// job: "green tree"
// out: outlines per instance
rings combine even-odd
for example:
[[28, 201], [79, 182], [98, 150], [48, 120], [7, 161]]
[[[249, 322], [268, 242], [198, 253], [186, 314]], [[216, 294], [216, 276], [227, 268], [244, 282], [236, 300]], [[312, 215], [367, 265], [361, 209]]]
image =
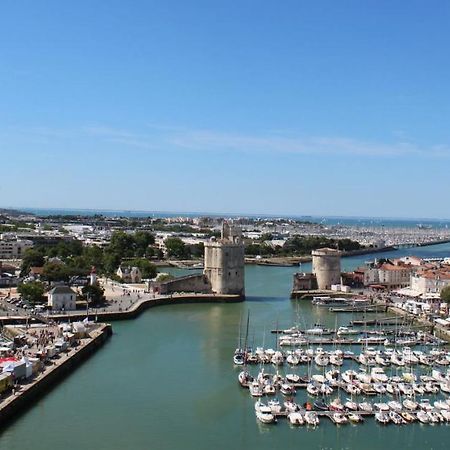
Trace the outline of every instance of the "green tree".
[[156, 281], [159, 282], [164, 282], [173, 280], [175, 278], [173, 275], [165, 273], [160, 273], [157, 278]]
[[105, 302], [104, 290], [103, 288], [97, 285], [87, 285], [82, 288], [82, 294], [84, 299], [88, 300], [90, 306], [97, 306]]
[[133, 257], [135, 254], [135, 247], [136, 245], [133, 236], [122, 231], [115, 231], [111, 238], [110, 244], [106, 247], [105, 252], [110, 254], [113, 253], [117, 255], [121, 258], [128, 257]]
[[32, 248], [25, 251], [23, 255], [21, 267], [21, 276], [25, 276], [29, 273], [30, 267], [42, 267], [45, 262], [44, 255], [39, 251]]
[[140, 269], [143, 278], [151, 278], [149, 279], [155, 278], [157, 274], [157, 270], [156, 266], [146, 259], [144, 258], [138, 258], [127, 261], [126, 260], [126, 265], [138, 267]]
[[201, 241], [200, 243], [191, 245], [190, 248], [190, 252], [192, 257], [195, 258], [200, 258], [204, 256], [204, 245]]
[[155, 244], [155, 238], [153, 234], [147, 231], [136, 231], [133, 237], [135, 245], [135, 256], [141, 257], [144, 256], [148, 256], [148, 250], [149, 246]]
[[164, 242], [166, 248], [168, 257], [173, 257], [179, 259], [187, 259], [190, 257], [190, 253], [189, 249], [181, 239], [176, 237], [167, 238]]
[[110, 253], [105, 251], [103, 259], [103, 267], [107, 274], [113, 274], [117, 271], [119, 264], [120, 266], [121, 259], [120, 255], [116, 253]]
[[450, 303], [450, 286], [445, 286], [441, 291], [440, 297], [443, 302]]
[[33, 304], [42, 301], [42, 297], [44, 293], [44, 286], [41, 282], [35, 281], [36, 282], [23, 283], [18, 285], [17, 290], [23, 299]]

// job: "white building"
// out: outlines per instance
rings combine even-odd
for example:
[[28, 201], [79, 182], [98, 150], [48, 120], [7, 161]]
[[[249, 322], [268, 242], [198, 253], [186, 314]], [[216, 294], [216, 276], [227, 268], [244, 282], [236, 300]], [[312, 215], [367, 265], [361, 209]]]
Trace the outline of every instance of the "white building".
[[63, 311], [74, 310], [76, 309], [76, 294], [70, 287], [66, 286], [55, 286], [48, 294], [48, 306], [53, 310]]
[[450, 272], [445, 270], [426, 270], [428, 271], [419, 272], [415, 274], [411, 277], [411, 289], [422, 294], [440, 294], [443, 288], [450, 285]]
[[15, 238], [12, 238], [6, 235], [0, 235], [0, 259], [21, 259], [24, 252], [33, 246], [33, 242], [29, 240], [23, 240]]
[[140, 269], [137, 267], [124, 266], [120, 266], [116, 272], [117, 276], [119, 276], [124, 283], [140, 283], [142, 280], [142, 275]]

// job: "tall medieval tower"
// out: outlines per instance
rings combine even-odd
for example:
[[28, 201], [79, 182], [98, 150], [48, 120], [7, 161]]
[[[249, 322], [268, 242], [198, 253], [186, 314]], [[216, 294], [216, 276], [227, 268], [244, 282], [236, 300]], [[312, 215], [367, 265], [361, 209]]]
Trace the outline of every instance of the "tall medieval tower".
[[211, 286], [213, 292], [219, 294], [231, 294], [245, 296], [244, 273], [244, 245], [242, 239], [242, 232], [240, 228], [224, 222], [222, 228], [221, 239], [215, 240], [205, 243], [204, 264], [204, 273], [210, 282]]

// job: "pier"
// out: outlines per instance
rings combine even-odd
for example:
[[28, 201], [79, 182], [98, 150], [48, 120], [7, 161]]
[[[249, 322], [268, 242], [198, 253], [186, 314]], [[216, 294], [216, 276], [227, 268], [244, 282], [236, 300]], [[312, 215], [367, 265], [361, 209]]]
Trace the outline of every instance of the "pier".
[[75, 348], [71, 348], [65, 353], [61, 353], [59, 359], [52, 359], [50, 365], [44, 366], [44, 371], [37, 374], [29, 381], [19, 384], [15, 387], [13, 392], [5, 398], [3, 393], [0, 402], [0, 423], [3, 424], [31, 405], [32, 402], [41, 396], [67, 375], [75, 370], [78, 365], [79, 365], [104, 344], [112, 334], [112, 328], [110, 324], [100, 324], [98, 327], [90, 332], [89, 338], [82, 339], [80, 344]]

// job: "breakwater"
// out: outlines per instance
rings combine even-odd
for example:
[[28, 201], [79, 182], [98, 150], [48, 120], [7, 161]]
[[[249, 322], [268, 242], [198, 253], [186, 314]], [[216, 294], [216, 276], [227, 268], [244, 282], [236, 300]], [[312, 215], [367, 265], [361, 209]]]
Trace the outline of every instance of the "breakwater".
[[67, 354], [61, 354], [60, 358], [53, 361], [51, 366], [46, 366], [45, 371], [41, 373], [28, 383], [20, 385], [20, 389], [13, 395], [11, 395], [0, 403], [0, 424], [4, 424], [26, 408], [30, 406], [32, 402], [39, 398], [47, 391], [53, 387], [98, 349], [101, 347], [112, 334], [112, 328], [110, 324], [101, 324], [98, 329], [92, 331], [89, 339], [79, 345], [78, 348], [72, 348]]
[[[90, 310], [88, 314], [84, 311], [67, 312], [63, 314], [39, 315], [33, 315], [32, 318], [39, 321], [53, 320], [56, 321], [79, 320], [85, 319], [87, 315], [101, 322], [104, 321], [127, 320], [136, 318], [146, 309], [158, 306], [178, 304], [201, 303], [235, 303], [244, 301], [244, 297], [237, 295], [190, 294], [174, 294], [172, 295], [162, 296], [153, 298], [151, 297], [143, 298], [137, 301], [129, 308], [124, 310], [106, 311], [94, 311]], [[16, 315], [18, 316], [1, 316], [0, 320], [2, 324], [19, 324], [28, 322], [31, 317]]]

